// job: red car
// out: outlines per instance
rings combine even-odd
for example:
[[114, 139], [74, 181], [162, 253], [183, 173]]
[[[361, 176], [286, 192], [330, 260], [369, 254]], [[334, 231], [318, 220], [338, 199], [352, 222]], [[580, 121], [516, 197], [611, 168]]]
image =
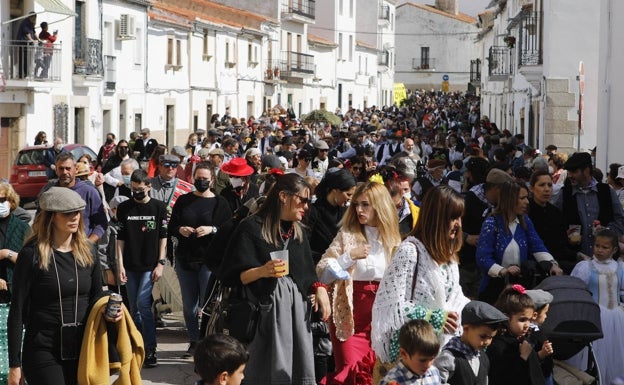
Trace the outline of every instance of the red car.
[[[49, 146], [31, 146], [21, 149], [17, 154], [10, 177], [10, 183], [20, 197], [21, 202], [26, 202], [35, 200], [42, 188], [48, 183], [48, 179], [46, 175], [46, 167], [44, 163], [45, 152], [52, 148]], [[87, 153], [95, 160], [97, 155], [92, 149], [85, 145], [81, 144], [68, 144], [64, 146], [64, 150], [71, 152], [77, 161], [83, 154]]]

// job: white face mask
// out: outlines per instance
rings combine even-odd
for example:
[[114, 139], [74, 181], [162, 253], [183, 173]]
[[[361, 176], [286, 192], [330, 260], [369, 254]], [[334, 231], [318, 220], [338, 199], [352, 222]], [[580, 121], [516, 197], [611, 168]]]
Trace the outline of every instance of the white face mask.
[[59, 144], [55, 145], [56, 152], [57, 151], [61, 151], [63, 147], [63, 145], [62, 144]]
[[551, 173], [551, 176], [554, 172], [554, 170], [552, 166], [548, 166], [548, 171], [550, 175]]
[[411, 193], [409, 192], [407, 192], [403, 194], [403, 197], [404, 199], [409, 201], [410, 199], [411, 201]]
[[242, 178], [234, 177], [235, 178], [231, 178], [230, 181], [233, 188], [237, 188], [242, 186], [243, 184], [243, 180]]
[[0, 203], [0, 218], [5, 218], [9, 216], [10, 212], [9, 202], [8, 201], [4, 201], [6, 202]]

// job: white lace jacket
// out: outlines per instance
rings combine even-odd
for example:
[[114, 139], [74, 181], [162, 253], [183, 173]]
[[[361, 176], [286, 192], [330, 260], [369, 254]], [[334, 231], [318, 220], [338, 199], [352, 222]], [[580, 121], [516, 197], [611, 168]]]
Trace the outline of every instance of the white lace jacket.
[[[406, 322], [413, 318], [409, 315], [419, 305], [429, 311], [436, 310], [453, 311], [461, 314], [464, 305], [470, 301], [463, 293], [459, 284], [458, 264], [454, 262], [447, 265], [440, 265], [431, 258], [422, 243], [414, 237], [409, 237], [399, 245], [393, 257], [390, 265], [386, 270], [377, 293], [373, 307], [372, 320], [372, 347], [379, 358], [384, 362], [392, 362], [390, 348], [392, 335]], [[411, 292], [413, 279], [416, 263], [419, 265], [417, 280], [413, 294]], [[441, 333], [440, 338], [442, 347], [452, 336]], [[461, 333], [458, 328], [455, 334]]]

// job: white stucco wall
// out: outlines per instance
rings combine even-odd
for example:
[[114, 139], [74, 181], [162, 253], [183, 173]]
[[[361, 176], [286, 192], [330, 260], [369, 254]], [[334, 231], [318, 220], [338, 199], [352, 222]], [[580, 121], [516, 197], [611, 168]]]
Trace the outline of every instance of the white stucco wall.
[[624, 52], [621, 48], [619, 37], [624, 36], [624, 2], [616, 0], [602, 0], [600, 8], [600, 34], [598, 76], [598, 107], [597, 130], [597, 167], [607, 171], [607, 166], [612, 163], [624, 163], [624, 153], [621, 148], [624, 141], [624, 115], [621, 110], [622, 102], [624, 98], [624, 74], [622, 70], [624, 66]]
[[[449, 85], [454, 89], [466, 89], [470, 74], [470, 61], [478, 57], [480, 53], [478, 45], [474, 40], [478, 31], [477, 26], [408, 5], [397, 6], [396, 27], [396, 58], [395, 81], [405, 83], [408, 88], [441, 88], [443, 74], [449, 74]], [[417, 71], [412, 68], [412, 59], [421, 57], [421, 47], [429, 47], [429, 57], [432, 62], [428, 71]]]

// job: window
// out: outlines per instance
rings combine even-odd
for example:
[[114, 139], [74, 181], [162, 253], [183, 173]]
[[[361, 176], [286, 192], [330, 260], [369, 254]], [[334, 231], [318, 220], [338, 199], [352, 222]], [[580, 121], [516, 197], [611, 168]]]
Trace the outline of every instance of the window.
[[341, 60], [343, 59], [343, 41], [343, 37], [342, 33], [339, 33], [338, 44], [338, 59]]
[[204, 29], [203, 34], [203, 52], [202, 56], [203, 60], [207, 61], [210, 60], [211, 56], [209, 53], [209, 31], [208, 29]]
[[339, 5], [338, 3], [339, 11], [339, 15], [343, 16], [343, 0], [339, 0]]
[[348, 54], [349, 62], [352, 62], [353, 60], [353, 35], [349, 35], [349, 50]]
[[349, 15], [352, 19], [354, 15], [354, 0], [349, 0]]
[[138, 28], [136, 28], [136, 38], [134, 42], [134, 64], [139, 65], [143, 64], [142, 63], [143, 53], [143, 40], [142, 29]]
[[252, 63], [254, 62], [253, 53], [253, 47], [251, 41], [248, 41], [247, 53], [248, 61], [248, 65], [250, 66], [254, 65]]
[[174, 63], [174, 53], [173, 55], [174, 49], [174, 39], [172, 38], [168, 38], [167, 43], [167, 64], [169, 65], [173, 65]]
[[362, 74], [363, 73], [362, 70], [362, 56], [360, 55], [358, 55], [358, 74]]
[[178, 71], [182, 66], [182, 49], [181, 44], [182, 46], [181, 40], [177, 39], [173, 37], [169, 37], [167, 40], [167, 62], [166, 67], [167, 69], [171, 68]]
[[175, 64], [179, 67], [183, 66], [182, 65], [182, 45], [181, 40], [177, 39], [176, 42], [176, 62]]
[[421, 47], [421, 61], [420, 65], [421, 69], [429, 69], [430, 67], [430, 62], [429, 57], [430, 47]]

